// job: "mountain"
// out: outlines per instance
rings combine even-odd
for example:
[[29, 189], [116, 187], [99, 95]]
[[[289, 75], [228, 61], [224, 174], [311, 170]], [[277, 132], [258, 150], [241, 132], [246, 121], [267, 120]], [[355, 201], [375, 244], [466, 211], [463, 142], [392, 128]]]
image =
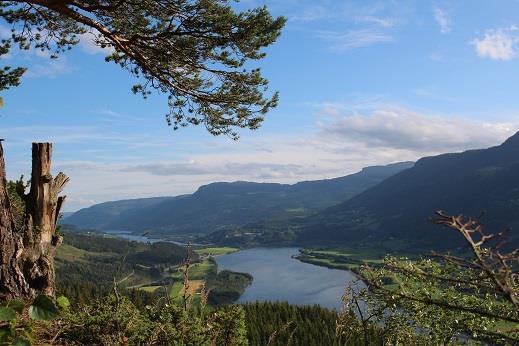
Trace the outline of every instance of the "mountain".
[[[461, 153], [440, 155], [421, 159], [411, 168], [394, 175], [381, 183], [338, 205], [328, 208], [293, 225], [297, 230], [299, 243], [311, 243], [344, 244], [353, 241], [376, 242], [382, 240], [393, 240], [402, 241], [412, 246], [432, 248], [442, 248], [462, 245], [461, 237], [453, 232], [432, 224], [426, 220], [434, 215], [434, 210], [441, 210], [453, 215], [463, 214], [469, 216], [478, 217], [488, 230], [494, 232], [508, 228], [519, 229], [519, 132], [499, 146], [478, 150], [472, 150]], [[518, 232], [511, 232], [509, 241], [515, 244]]]
[[304, 217], [346, 200], [379, 183], [390, 176], [411, 167], [414, 163], [404, 162], [385, 166], [368, 167], [357, 173], [342, 177], [331, 179], [301, 182], [293, 185], [269, 183], [235, 182], [231, 183], [215, 183], [202, 186], [193, 194], [185, 196], [128, 200], [104, 203], [83, 209], [68, 217], [62, 222], [85, 228], [104, 230], [127, 230], [135, 232], [150, 231], [156, 234], [206, 234], [219, 229], [235, 227], [262, 220], [274, 223], [295, 218]]
[[94, 205], [88, 208], [85, 208], [71, 214], [65, 215], [61, 221], [62, 224], [68, 224], [78, 226], [87, 229], [109, 230], [113, 230], [112, 223], [127, 212], [141, 208], [155, 205], [165, 201], [173, 200], [176, 197], [156, 197], [154, 198], [148, 198], [125, 200], [107, 202]]
[[73, 212], [62, 212], [60, 213], [62, 218], [64, 219], [72, 215], [73, 214], [75, 213]]

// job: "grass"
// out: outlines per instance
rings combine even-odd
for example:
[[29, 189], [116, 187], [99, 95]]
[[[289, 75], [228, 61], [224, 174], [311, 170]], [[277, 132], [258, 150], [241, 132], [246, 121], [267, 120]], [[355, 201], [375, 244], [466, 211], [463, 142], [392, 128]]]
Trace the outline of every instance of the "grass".
[[[140, 264], [135, 264], [133, 274], [126, 282], [129, 286], [146, 292], [151, 293], [162, 287], [159, 282], [165, 278], [165, 273], [153, 276], [149, 275], [150, 270], [154, 266], [148, 266]], [[192, 264], [189, 270], [189, 274], [190, 286], [188, 290], [188, 294], [195, 298], [197, 293], [205, 282], [208, 276], [212, 274], [216, 274], [216, 263], [210, 258], [206, 258], [200, 262]], [[100, 253], [83, 250], [67, 244], [63, 244], [59, 249], [56, 258], [58, 259], [57, 266], [60, 262], [82, 263], [94, 265], [93, 258], [116, 256], [112, 253]], [[184, 292], [182, 271], [178, 270], [166, 276], [176, 279], [174, 283], [170, 285], [169, 292], [170, 297], [180, 300]], [[227, 247], [210, 247], [196, 250], [198, 254], [210, 256], [226, 254], [237, 251], [237, 248]]]
[[88, 254], [88, 251], [76, 248], [72, 246], [65, 244], [63, 244], [58, 248], [56, 257], [65, 261], [72, 262], [83, 262], [85, 261]]
[[[184, 293], [184, 287], [183, 282], [179, 281], [170, 286], [169, 296], [174, 299], [181, 299]], [[196, 293], [198, 293], [203, 285], [205, 284], [205, 280], [190, 280], [189, 282], [188, 295], [195, 297]]]
[[379, 265], [383, 263], [386, 254], [383, 252], [370, 249], [357, 249], [349, 248], [347, 249], [304, 249], [296, 258], [303, 262], [323, 266], [334, 269], [351, 270], [356, 270], [363, 264]]
[[195, 252], [200, 255], [211, 255], [209, 256], [223, 255], [239, 251], [239, 249], [238, 248], [228, 247], [207, 247], [209, 248], [205, 248], [195, 249]]
[[179, 281], [174, 283], [170, 286], [169, 296], [172, 298], [178, 298], [182, 295], [180, 293], [183, 289], [183, 283]]
[[99, 257], [109, 257], [115, 255], [112, 253], [104, 253], [92, 252], [82, 249], [77, 248], [73, 246], [67, 244], [63, 244], [59, 246], [56, 255], [56, 259], [66, 262], [72, 262], [74, 263], [81, 262], [85, 263], [90, 261], [89, 258], [90, 256]]
[[196, 263], [191, 266], [189, 270], [189, 276], [190, 280], [198, 280], [205, 279], [211, 272], [216, 271], [216, 265], [212, 262], [208, 260], [204, 260], [204, 261], [200, 263]]
[[[216, 273], [216, 266], [214, 262], [208, 259], [207, 259], [199, 263], [194, 263], [189, 269], [189, 278], [190, 286], [188, 294], [194, 295], [200, 288], [205, 282], [208, 276], [212, 273]], [[183, 276], [180, 270], [170, 275], [174, 278], [179, 279], [170, 286], [169, 294], [171, 298], [178, 298], [182, 296], [183, 292]]]
[[146, 292], [151, 293], [153, 293], [154, 292], [161, 287], [163, 286], [146, 286], [145, 287], [141, 287], [138, 289]]

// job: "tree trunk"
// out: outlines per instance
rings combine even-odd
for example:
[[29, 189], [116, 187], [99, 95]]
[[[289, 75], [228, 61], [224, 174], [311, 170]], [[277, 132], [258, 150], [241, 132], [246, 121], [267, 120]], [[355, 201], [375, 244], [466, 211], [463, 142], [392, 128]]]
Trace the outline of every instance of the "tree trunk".
[[1, 210], [0, 235], [0, 245], [2, 249], [2, 255], [0, 273], [0, 299], [25, 298], [31, 298], [38, 294], [54, 295], [55, 285], [54, 258], [57, 248], [61, 243], [62, 237], [55, 232], [60, 210], [65, 198], [58, 196], [69, 178], [61, 172], [54, 178], [50, 174], [52, 147], [51, 143], [33, 143], [32, 150], [32, 171], [30, 192], [21, 196], [25, 203], [24, 227], [20, 230], [16, 230], [13, 223], [6, 186], [6, 179], [2, 148], [0, 142], [0, 206]]
[[21, 239], [15, 231], [13, 218], [11, 213], [9, 197], [8, 193], [2, 144], [0, 140], [0, 245], [1, 249], [0, 260], [0, 300], [28, 295], [28, 288], [22, 274], [19, 269], [18, 264], [18, 260], [22, 246]]

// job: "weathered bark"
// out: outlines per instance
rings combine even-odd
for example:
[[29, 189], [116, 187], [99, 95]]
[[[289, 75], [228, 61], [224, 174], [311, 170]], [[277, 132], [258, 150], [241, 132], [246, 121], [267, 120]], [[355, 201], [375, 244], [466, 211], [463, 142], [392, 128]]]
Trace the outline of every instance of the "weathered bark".
[[1, 251], [0, 258], [0, 300], [22, 296], [26, 296], [29, 292], [26, 282], [18, 266], [18, 260], [22, 247], [22, 243], [18, 234], [16, 234], [13, 219], [11, 212], [7, 184], [2, 144], [0, 140], [0, 247]]
[[56, 231], [56, 226], [60, 210], [65, 198], [58, 196], [69, 178], [61, 172], [54, 179], [50, 173], [52, 149], [51, 143], [33, 143], [32, 150], [32, 171], [30, 192], [21, 196], [25, 203], [24, 227], [17, 231], [13, 224], [6, 187], [5, 167], [3, 160], [3, 153], [0, 145], [0, 205], [3, 219], [0, 227], [0, 245], [2, 249], [2, 259], [0, 271], [0, 299], [20, 298], [30, 298], [40, 293], [54, 295], [55, 283], [54, 258], [57, 247], [61, 244], [62, 238]]

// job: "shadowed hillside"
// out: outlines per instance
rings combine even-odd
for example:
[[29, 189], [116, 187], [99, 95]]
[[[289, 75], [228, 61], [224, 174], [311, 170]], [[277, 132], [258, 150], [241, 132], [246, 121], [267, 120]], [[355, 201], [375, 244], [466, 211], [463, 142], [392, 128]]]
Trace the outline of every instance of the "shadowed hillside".
[[379, 183], [390, 176], [403, 170], [412, 167], [413, 163], [406, 162], [385, 166], [369, 167], [355, 174], [333, 179], [301, 182], [294, 185], [244, 182], [224, 183], [214, 183], [200, 187], [194, 194], [168, 198], [155, 198], [120, 201], [99, 204], [82, 210], [65, 219], [63, 223], [75, 225], [84, 228], [107, 230], [151, 231], [164, 234], [186, 234], [207, 233], [229, 227], [235, 227], [262, 220], [277, 222], [306, 216], [346, 200]]
[[491, 148], [423, 158], [416, 163], [414, 167], [393, 176], [376, 186], [345, 202], [307, 218], [299, 226], [299, 241], [304, 242], [337, 243], [345, 243], [353, 240], [374, 241], [391, 238], [408, 242], [425, 247], [449, 247], [459, 244], [460, 239], [453, 233], [439, 231], [438, 227], [427, 222], [435, 210], [441, 209], [450, 214], [483, 215], [480, 220], [494, 230], [509, 227], [519, 227], [519, 132], [501, 145]]

